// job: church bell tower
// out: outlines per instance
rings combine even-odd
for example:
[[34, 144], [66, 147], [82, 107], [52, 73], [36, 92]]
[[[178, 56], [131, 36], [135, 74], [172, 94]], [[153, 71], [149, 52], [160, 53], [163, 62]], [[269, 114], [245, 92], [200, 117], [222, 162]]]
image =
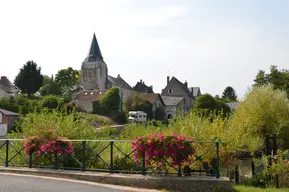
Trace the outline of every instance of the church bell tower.
[[94, 34], [88, 55], [82, 63], [81, 70], [81, 85], [84, 89], [89, 90], [104, 90], [106, 89], [107, 79], [107, 72], [108, 72], [106, 63], [104, 62], [95, 34]]

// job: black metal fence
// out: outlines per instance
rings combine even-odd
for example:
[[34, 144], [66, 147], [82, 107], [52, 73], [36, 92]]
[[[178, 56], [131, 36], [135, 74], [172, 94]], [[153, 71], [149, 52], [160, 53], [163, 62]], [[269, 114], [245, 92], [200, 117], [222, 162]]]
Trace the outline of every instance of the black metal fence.
[[[140, 162], [133, 157], [135, 150], [132, 149], [132, 140], [65, 140], [73, 143], [74, 148], [73, 152], [67, 152], [67, 155], [60, 155], [56, 150], [52, 153], [41, 152], [39, 155], [34, 152], [27, 154], [24, 153], [25, 148], [23, 139], [2, 139], [0, 142], [0, 163], [6, 167], [18, 167], [41, 168], [64, 169], [69, 170], [94, 171], [116, 173], [124, 173], [148, 175], [172, 175], [182, 176], [201, 175], [212, 176], [218, 178], [220, 177], [219, 142], [193, 142], [191, 141], [196, 151], [191, 158], [193, 160], [188, 164], [181, 164], [175, 165], [170, 161], [163, 159], [162, 160], [166, 165], [164, 169], [157, 169], [158, 162], [153, 162], [149, 166], [146, 162], [146, 156], [144, 152]], [[211, 162], [205, 161], [206, 157], [210, 159], [214, 158]]]

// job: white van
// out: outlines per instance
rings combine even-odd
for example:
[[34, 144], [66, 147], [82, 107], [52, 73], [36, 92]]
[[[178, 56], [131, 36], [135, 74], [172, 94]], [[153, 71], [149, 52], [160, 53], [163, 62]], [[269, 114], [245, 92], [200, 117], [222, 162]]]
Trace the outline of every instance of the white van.
[[129, 113], [128, 121], [131, 122], [146, 122], [147, 120], [147, 114], [145, 112], [141, 111], [129, 111], [128, 115]]

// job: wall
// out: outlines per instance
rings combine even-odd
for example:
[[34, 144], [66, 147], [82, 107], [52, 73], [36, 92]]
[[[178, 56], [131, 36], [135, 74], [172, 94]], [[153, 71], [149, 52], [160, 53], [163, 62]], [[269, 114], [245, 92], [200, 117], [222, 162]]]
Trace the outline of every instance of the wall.
[[0, 98], [2, 98], [9, 95], [10, 94], [7, 94], [4, 90], [0, 89]]
[[176, 111], [177, 107], [175, 106], [164, 106], [165, 113], [166, 119], [167, 119], [169, 115], [172, 115], [172, 118], [175, 118], [176, 116]]
[[[81, 84], [84, 88], [89, 90], [98, 89], [102, 90], [106, 89], [107, 70], [107, 68], [106, 64], [102, 62], [97, 62], [99, 63], [91, 63], [91, 68], [82, 68], [81, 73]], [[91, 76], [88, 75], [91, 74]]]

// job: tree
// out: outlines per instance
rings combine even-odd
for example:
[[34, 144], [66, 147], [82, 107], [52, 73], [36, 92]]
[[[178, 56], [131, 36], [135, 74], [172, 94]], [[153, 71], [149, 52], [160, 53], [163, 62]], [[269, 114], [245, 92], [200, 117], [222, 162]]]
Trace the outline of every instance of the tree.
[[246, 96], [245, 100], [238, 106], [232, 119], [232, 126], [238, 130], [242, 130], [242, 135], [248, 138], [259, 136], [263, 141], [266, 134], [276, 134], [283, 138], [286, 147], [289, 147], [288, 135], [289, 131], [289, 101], [287, 97], [285, 92], [280, 90], [274, 90], [274, 86], [269, 84], [269, 85], [254, 87]]
[[199, 96], [196, 100], [194, 108], [195, 111], [206, 117], [212, 114], [212, 113], [217, 114], [218, 114], [221, 112], [223, 112], [225, 116], [226, 115], [231, 112], [229, 106], [226, 105], [223, 101], [215, 99], [214, 97], [209, 94], [206, 94]]
[[49, 95], [55, 95], [59, 96], [61, 95], [61, 91], [60, 87], [54, 80], [53, 76], [52, 75], [50, 79], [49, 77], [45, 75], [44, 77], [44, 81], [43, 85], [40, 90], [40, 92], [42, 96]]
[[223, 99], [227, 101], [237, 101], [237, 95], [234, 89], [230, 86], [228, 86], [228, 88], [227, 86], [223, 92], [222, 96], [222, 100]]
[[70, 67], [66, 69], [62, 69], [59, 71], [58, 72], [55, 77], [55, 81], [59, 86], [63, 94], [69, 91], [70, 88], [76, 85], [79, 81], [79, 71], [74, 69]]
[[23, 94], [28, 94], [28, 96], [29, 96], [35, 93], [39, 90], [43, 83], [43, 77], [41, 73], [41, 68], [37, 66], [37, 64], [36, 63], [32, 61], [28, 61], [26, 64], [25, 63], [16, 77], [14, 81], [14, 84], [20, 89]]
[[270, 71], [267, 75], [264, 70], [260, 70], [256, 76], [254, 80], [255, 84], [252, 86], [261, 86], [271, 84], [273, 87], [273, 89], [278, 89], [283, 90], [287, 92], [287, 96], [289, 97], [289, 70], [285, 69], [280, 70], [277, 68], [278, 67], [273, 65], [270, 67]]
[[110, 89], [109, 89], [103, 97], [101, 98], [99, 103], [103, 114], [108, 115], [112, 115], [110, 114], [115, 113], [119, 112], [120, 108], [120, 104], [121, 100], [120, 97], [119, 88], [115, 87], [114, 87]]

